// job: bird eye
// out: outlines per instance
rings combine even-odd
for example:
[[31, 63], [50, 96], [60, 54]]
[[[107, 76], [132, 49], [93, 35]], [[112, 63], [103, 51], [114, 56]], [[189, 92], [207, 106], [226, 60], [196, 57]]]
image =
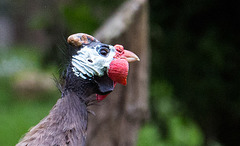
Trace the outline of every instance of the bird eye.
[[101, 54], [103, 56], [107, 56], [107, 55], [109, 52], [109, 48], [104, 46], [105, 47], [101, 47], [99, 50], [99, 54]]

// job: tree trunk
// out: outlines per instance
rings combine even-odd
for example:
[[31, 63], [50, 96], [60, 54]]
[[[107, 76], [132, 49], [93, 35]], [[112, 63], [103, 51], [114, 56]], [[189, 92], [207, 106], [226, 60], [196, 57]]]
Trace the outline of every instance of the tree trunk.
[[148, 108], [148, 87], [149, 77], [148, 79], [149, 71], [149, 58], [150, 52], [148, 42], [148, 7], [147, 0], [131, 0], [124, 3], [116, 13], [98, 30], [94, 36], [104, 43], [109, 43], [113, 45], [118, 44], [122, 44], [126, 50], [130, 50], [137, 54], [141, 60], [140, 62], [131, 63], [127, 86], [117, 85], [114, 91], [107, 98], [107, 99], [99, 103], [100, 106], [93, 106], [89, 108], [96, 113], [96, 116], [89, 116], [89, 120], [87, 142], [87, 146], [131, 146], [136, 144], [139, 129], [143, 121], [147, 119], [149, 115]]

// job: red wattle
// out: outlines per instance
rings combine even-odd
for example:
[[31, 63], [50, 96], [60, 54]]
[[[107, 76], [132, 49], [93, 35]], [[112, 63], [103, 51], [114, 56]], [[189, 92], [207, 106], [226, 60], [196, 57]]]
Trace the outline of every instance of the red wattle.
[[110, 64], [109, 66], [108, 73], [109, 78], [118, 83], [125, 85], [127, 84], [127, 78], [129, 67], [129, 66], [128, 62], [124, 59], [114, 59]]
[[98, 97], [96, 98], [98, 102], [99, 101], [100, 101], [104, 99], [108, 96], [108, 94], [106, 95], [101, 95], [97, 94], [96, 96]]

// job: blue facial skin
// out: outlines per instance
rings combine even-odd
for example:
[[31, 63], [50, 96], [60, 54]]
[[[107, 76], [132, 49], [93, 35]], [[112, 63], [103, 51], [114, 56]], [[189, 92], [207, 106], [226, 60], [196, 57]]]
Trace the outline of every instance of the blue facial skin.
[[92, 42], [94, 43], [91, 43], [82, 47], [78, 52], [77, 50], [77, 54], [72, 56], [72, 60], [71, 62], [73, 66], [72, 69], [75, 75], [84, 79], [90, 79], [94, 76], [96, 76], [100, 77], [104, 75], [109, 67], [109, 65], [114, 58], [116, 52], [115, 48], [111, 45], [108, 45], [97, 42]]

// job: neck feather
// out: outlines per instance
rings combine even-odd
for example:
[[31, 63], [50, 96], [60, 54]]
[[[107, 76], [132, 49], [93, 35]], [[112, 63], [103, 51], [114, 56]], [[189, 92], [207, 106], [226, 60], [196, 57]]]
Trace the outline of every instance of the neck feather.
[[50, 112], [48, 116], [43, 119], [39, 124], [34, 127], [28, 132], [17, 146], [26, 145], [75, 145], [84, 146], [85, 144], [86, 139], [87, 121], [87, 107], [85, 103], [83, 103], [75, 93], [67, 92], [64, 97], [59, 99]]
[[96, 83], [91, 80], [85, 79], [80, 78], [75, 76], [71, 69], [68, 68], [67, 73], [65, 79], [65, 84], [62, 88], [62, 98], [59, 99], [50, 112], [49, 115], [42, 120], [26, 134], [23, 138], [16, 146], [29, 145], [71, 145], [76, 146], [74, 145], [84, 146], [86, 139], [87, 121], [88, 115], [87, 106], [90, 102], [94, 100], [91, 96], [96, 91], [97, 87]]
[[[87, 100], [86, 98], [93, 94], [97, 92], [97, 88], [98, 88], [96, 83], [94, 82], [93, 78], [84, 78], [75, 75], [72, 69], [72, 66], [69, 66], [67, 70], [65, 80], [65, 84], [63, 88], [63, 97], [66, 91], [67, 92], [72, 92], [76, 93], [76, 94], [80, 99], [81, 100]], [[84, 98], [86, 99], [81, 99]]]

